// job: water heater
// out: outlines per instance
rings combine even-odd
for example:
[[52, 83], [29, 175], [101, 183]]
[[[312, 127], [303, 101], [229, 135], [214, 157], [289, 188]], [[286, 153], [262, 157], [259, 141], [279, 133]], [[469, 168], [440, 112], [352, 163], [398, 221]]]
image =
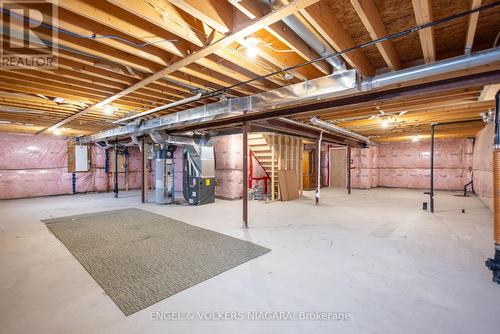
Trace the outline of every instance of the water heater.
[[175, 199], [174, 180], [174, 159], [173, 155], [176, 147], [172, 145], [168, 145], [167, 147], [162, 146], [156, 153], [155, 166], [155, 204], [173, 204]]

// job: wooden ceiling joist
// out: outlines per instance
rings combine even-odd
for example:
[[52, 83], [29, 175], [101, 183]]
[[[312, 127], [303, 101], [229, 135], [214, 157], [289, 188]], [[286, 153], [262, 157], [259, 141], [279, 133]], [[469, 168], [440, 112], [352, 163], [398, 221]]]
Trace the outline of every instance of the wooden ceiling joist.
[[[282, 21], [279, 21], [266, 27], [265, 30], [286, 45], [286, 47], [294, 51], [306, 61], [318, 58], [319, 54], [315, 51]], [[269, 8], [267, 8], [263, 2], [248, 0], [228, 0], [232, 5], [252, 20], [259, 18], [265, 15], [269, 12]], [[332, 69], [328, 63], [324, 61], [320, 61], [313, 64], [320, 71], [325, 74], [331, 73]]]
[[[472, 14], [471, 14], [468, 19], [467, 31], [466, 35], [465, 46], [465, 52], [471, 52], [472, 50], [473, 45], [479, 17], [479, 13], [477, 12]], [[482, 2], [481, 0], [472, 0], [471, 9], [474, 9], [480, 7]]]
[[[356, 45], [351, 36], [338, 20], [335, 14], [326, 2], [319, 2], [300, 11], [300, 12], [307, 20], [328, 42], [335, 50], [339, 51], [353, 47]], [[375, 70], [368, 59], [361, 50], [357, 50], [343, 55], [341, 56], [353, 67], [358, 69], [364, 76], [374, 76]]]
[[159, 71], [122, 91], [107, 98], [97, 103], [89, 108], [83, 110], [51, 126], [51, 128], [56, 128], [74, 119], [87, 112], [91, 109], [97, 107], [101, 107], [132, 92], [149, 84], [194, 62], [211, 54], [216, 50], [226, 47], [233, 42], [252, 34], [266, 26], [275, 22], [289, 15], [318, 1], [319, 0], [297, 0], [292, 3], [277, 10], [254, 22], [248, 26], [228, 36], [224, 37], [188, 56]]
[[[436, 54], [435, 39], [433, 29], [433, 27], [429, 27], [418, 31], [422, 50], [424, 57], [425, 62], [428, 63], [434, 62], [436, 59]], [[430, 0], [412, 0], [413, 7], [417, 25], [420, 25], [431, 22], [433, 20], [432, 9], [432, 4]]]
[[[351, 0], [351, 3], [356, 11], [373, 40], [379, 39], [388, 35], [384, 24], [373, 0]], [[377, 43], [376, 46], [390, 69], [392, 71], [401, 69], [401, 64], [399, 56], [391, 40]]]
[[[85, 134], [113, 127], [113, 120], [192, 96], [198, 92], [225, 89], [227, 97], [247, 96], [330, 74], [334, 68], [327, 61], [322, 60], [300, 66], [286, 73], [282, 69], [304, 63], [334, 50], [344, 50], [433, 20], [439, 18], [471, 8], [476, 8], [487, 2], [472, 0], [467, 4], [442, 0], [416, 0], [401, 3], [393, 0], [381, 3], [373, 0], [277, 0], [272, 2], [247, 0], [53, 0], [58, 9], [58, 19], [50, 23], [63, 30], [59, 34], [58, 65], [57, 69], [0, 69], [0, 119], [8, 121], [0, 130], [35, 131], [59, 127], [66, 134]], [[448, 120], [479, 118], [479, 113], [493, 107], [492, 97], [499, 84], [477, 77], [477, 81], [489, 83], [486, 87], [472, 83], [472, 87], [454, 86], [449, 90], [429, 91], [407, 99], [374, 99], [369, 102], [360, 94], [361, 104], [335, 107], [336, 101], [325, 101], [326, 109], [308, 111], [295, 119], [306, 122], [314, 115], [371, 136], [376, 136], [377, 141], [403, 139], [414, 133], [427, 133], [430, 122]], [[349, 67], [356, 68], [366, 77], [462, 54], [491, 47], [499, 29], [491, 10], [444, 24], [407, 35], [342, 55]], [[480, 73], [490, 77], [500, 66], [498, 62], [489, 65], [417, 80], [403, 85], [407, 87]], [[159, 112], [156, 117], [218, 101], [220, 97], [209, 97]], [[40, 51], [25, 48], [19, 33], [17, 38], [10, 38], [11, 43], [18, 44], [20, 54], [33, 55]], [[380, 119], [388, 116], [398, 119], [397, 126], [388, 130], [380, 127]], [[442, 132], [459, 138], [461, 129], [468, 134], [479, 126], [475, 125]], [[44, 4], [34, 3], [24, 5], [42, 12], [44, 19], [52, 15]], [[33, 28], [41, 39], [49, 39], [53, 30], [44, 26]], [[10, 26], [16, 31], [24, 28], [24, 22], [3, 15], [1, 19], [19, 23]], [[294, 31], [285, 18], [292, 18], [301, 24], [305, 32]], [[105, 114], [103, 106], [110, 102], [115, 109], [114, 115]], [[312, 42], [327, 46], [325, 50], [312, 50]], [[253, 50], [247, 45], [249, 36], [258, 41]]]

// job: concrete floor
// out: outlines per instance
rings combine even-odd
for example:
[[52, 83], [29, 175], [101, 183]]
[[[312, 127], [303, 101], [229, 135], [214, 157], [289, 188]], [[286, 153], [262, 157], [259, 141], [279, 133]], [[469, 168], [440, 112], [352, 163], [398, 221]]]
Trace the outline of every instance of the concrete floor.
[[[284, 203], [250, 203], [250, 230], [241, 229], [241, 201], [221, 201], [203, 207], [140, 205], [137, 192], [121, 193], [124, 197], [117, 200], [110, 194], [94, 194], [0, 201], [0, 327], [3, 333], [247, 333], [377, 333], [495, 333], [500, 325], [499, 308], [500, 286], [491, 282], [491, 275], [484, 265], [484, 259], [493, 254], [491, 214], [478, 198], [454, 197], [452, 192], [438, 192], [436, 205], [438, 212], [434, 214], [422, 211], [421, 204], [428, 197], [416, 190], [390, 189], [356, 190], [348, 198], [343, 191], [326, 190], [322, 192], [322, 205], [314, 208], [311, 197]], [[223, 233], [248, 240], [272, 249], [271, 253], [258, 258], [177, 294], [126, 318], [85, 270], [39, 220], [49, 218], [126, 207], [138, 207]], [[228, 311], [263, 311], [304, 312], [347, 312], [352, 316], [350, 321], [156, 321], [150, 318], [153, 311], [166, 312]]]

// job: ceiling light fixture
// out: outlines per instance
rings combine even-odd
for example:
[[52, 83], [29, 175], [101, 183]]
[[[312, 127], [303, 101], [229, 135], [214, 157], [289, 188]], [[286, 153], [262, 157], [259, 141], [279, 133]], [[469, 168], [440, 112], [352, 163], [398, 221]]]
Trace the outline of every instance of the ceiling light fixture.
[[387, 119], [383, 119], [381, 122], [381, 127], [384, 128], [388, 128], [390, 123], [390, 120], [386, 118]]
[[11, 124], [11, 121], [0, 120], [0, 124]]
[[260, 42], [258, 38], [254, 37], [245, 37], [241, 42], [240, 44], [246, 49], [246, 54], [251, 58], [255, 58], [257, 55], [257, 46]]
[[62, 133], [61, 129], [57, 128], [53, 130], [53, 134], [57, 136], [60, 136]]
[[106, 115], [113, 115], [114, 113], [116, 108], [113, 106], [109, 104], [103, 106], [103, 109]]
[[412, 142], [418, 142], [419, 140], [419, 136], [417, 135], [413, 135], [412, 138]]
[[61, 103], [65, 101], [65, 99], [61, 97], [56, 97], [52, 100], [57, 103]]

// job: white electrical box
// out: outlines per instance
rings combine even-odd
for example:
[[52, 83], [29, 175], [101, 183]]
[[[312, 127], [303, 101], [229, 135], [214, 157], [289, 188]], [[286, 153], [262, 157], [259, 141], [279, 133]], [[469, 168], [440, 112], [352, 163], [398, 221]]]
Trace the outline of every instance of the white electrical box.
[[88, 146], [84, 145], [76, 145], [75, 148], [75, 172], [86, 172], [89, 170], [88, 155]]

